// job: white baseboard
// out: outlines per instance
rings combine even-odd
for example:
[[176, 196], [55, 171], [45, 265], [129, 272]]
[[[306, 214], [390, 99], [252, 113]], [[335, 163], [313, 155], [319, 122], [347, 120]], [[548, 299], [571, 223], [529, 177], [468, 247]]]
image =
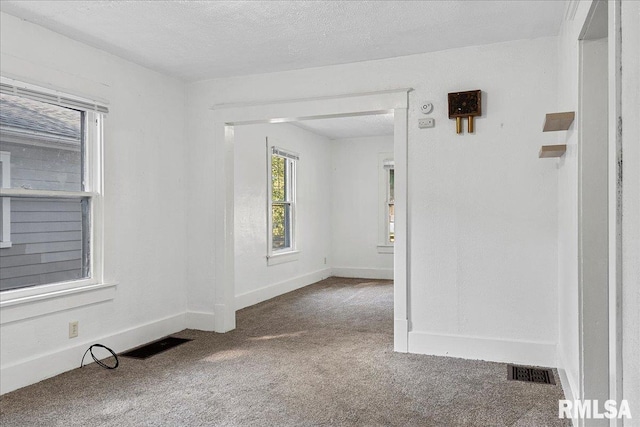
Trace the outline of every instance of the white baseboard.
[[271, 285], [252, 291], [235, 296], [236, 310], [238, 310], [262, 302], [275, 297], [311, 284], [324, 279], [332, 275], [332, 269], [326, 268], [288, 280]]
[[512, 340], [504, 340], [488, 338], [453, 335], [436, 334], [424, 332], [411, 331], [408, 338], [408, 352], [413, 353], [452, 357], [529, 365], [549, 367], [557, 366], [556, 353], [556, 344], [548, 342], [535, 342]]
[[382, 279], [393, 280], [394, 271], [393, 268], [388, 269], [376, 268], [362, 268], [340, 267], [333, 267], [332, 270], [332, 275], [339, 277], [355, 278], [372, 279]]
[[394, 319], [394, 352], [408, 353], [408, 321], [405, 319]]
[[[43, 354], [5, 366], [0, 369], [0, 395], [40, 381], [79, 367], [83, 355], [90, 345], [97, 343], [103, 344], [118, 353], [182, 330], [186, 328], [185, 315], [184, 313], [127, 329], [114, 334], [97, 338], [66, 348]], [[94, 363], [92, 358], [88, 355], [85, 359], [85, 363]]]
[[214, 313], [198, 312], [186, 312], [186, 328], [204, 331], [215, 331], [215, 317]]
[[[562, 388], [565, 395], [566, 400], [574, 401], [578, 400], [578, 390], [576, 381], [575, 383], [575, 378], [570, 377], [566, 368], [567, 364], [566, 360], [563, 354], [559, 351], [557, 352], [558, 366], [557, 370], [559, 375]], [[572, 418], [573, 425], [577, 427], [579, 425], [580, 421], [576, 419]]]

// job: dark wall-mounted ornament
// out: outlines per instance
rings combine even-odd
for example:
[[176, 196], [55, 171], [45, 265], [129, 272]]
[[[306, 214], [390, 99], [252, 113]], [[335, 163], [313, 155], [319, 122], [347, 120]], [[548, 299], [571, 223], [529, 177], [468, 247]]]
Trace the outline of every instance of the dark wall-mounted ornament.
[[448, 93], [449, 119], [456, 119], [456, 133], [462, 133], [462, 118], [465, 117], [468, 119], [468, 133], [474, 133], [474, 116], [481, 116], [481, 90], [474, 90], [472, 91], [458, 92]]

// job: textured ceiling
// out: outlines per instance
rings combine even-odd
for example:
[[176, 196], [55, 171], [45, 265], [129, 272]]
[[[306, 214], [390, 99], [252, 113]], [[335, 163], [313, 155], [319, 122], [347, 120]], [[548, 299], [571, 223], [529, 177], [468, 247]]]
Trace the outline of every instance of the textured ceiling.
[[158, 71], [190, 81], [211, 78], [272, 72], [401, 56], [473, 45], [557, 35], [565, 9], [565, 1], [256, 1], [26, 1], [2, 0], [0, 10]]
[[389, 135], [393, 135], [394, 131], [394, 119], [393, 114], [381, 114], [377, 115], [371, 115], [355, 116], [324, 119], [308, 120], [297, 122], [293, 122], [294, 125], [331, 139], [336, 139], [375, 136]]

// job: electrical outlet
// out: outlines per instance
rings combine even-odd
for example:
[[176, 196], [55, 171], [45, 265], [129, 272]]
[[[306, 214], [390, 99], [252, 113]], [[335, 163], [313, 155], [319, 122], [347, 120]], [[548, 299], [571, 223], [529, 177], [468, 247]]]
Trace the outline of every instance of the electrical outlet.
[[435, 119], [431, 118], [425, 118], [423, 119], [419, 119], [419, 128], [422, 129], [427, 128], [431, 128], [435, 127]]
[[69, 338], [73, 338], [78, 337], [79, 331], [78, 325], [78, 321], [74, 321], [69, 323]]
[[324, 262], [325, 266], [327, 263], [327, 259], [328, 258], [324, 257]]

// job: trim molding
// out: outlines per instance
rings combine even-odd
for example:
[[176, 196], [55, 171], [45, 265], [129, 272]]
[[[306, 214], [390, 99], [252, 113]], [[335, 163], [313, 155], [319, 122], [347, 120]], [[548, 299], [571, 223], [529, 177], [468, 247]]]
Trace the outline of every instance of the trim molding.
[[408, 353], [408, 320], [404, 319], [394, 319], [394, 352]]
[[186, 312], [185, 328], [198, 330], [205, 331], [215, 331], [215, 314], [212, 312]]
[[[5, 366], [0, 369], [0, 395], [40, 381], [79, 367], [82, 355], [90, 345], [98, 342], [111, 348], [117, 353], [121, 352], [185, 329], [185, 314], [183, 313], [120, 331], [113, 334], [91, 339], [80, 344], [43, 354]], [[88, 362], [93, 363], [92, 359], [88, 357]]]
[[386, 269], [376, 268], [365, 268], [343, 267], [333, 267], [332, 270], [332, 275], [339, 277], [355, 278], [372, 279], [381, 279], [394, 280], [394, 272], [393, 268]]
[[291, 279], [238, 295], [236, 295], [235, 300], [236, 310], [238, 310], [253, 305], [306, 286], [331, 276], [332, 271], [329, 267]]
[[83, 306], [113, 300], [115, 296], [117, 284], [113, 283], [106, 283], [104, 284], [96, 284], [65, 289], [12, 299], [7, 300], [0, 302], [0, 324], [4, 324]]
[[414, 332], [408, 333], [408, 352], [413, 353], [489, 361], [505, 363], [513, 363], [538, 366], [551, 367], [557, 367], [556, 343], [510, 340], [456, 335], [436, 334], [425, 332]]
[[[566, 364], [566, 361], [563, 356], [559, 351], [557, 356], [558, 360], [558, 365], [557, 370], [561, 385], [566, 399], [571, 401], [575, 401], [578, 395], [576, 392], [578, 387], [574, 387], [575, 382], [569, 377], [565, 368]], [[572, 422], [574, 426], [577, 426], [577, 421], [572, 418]]]

